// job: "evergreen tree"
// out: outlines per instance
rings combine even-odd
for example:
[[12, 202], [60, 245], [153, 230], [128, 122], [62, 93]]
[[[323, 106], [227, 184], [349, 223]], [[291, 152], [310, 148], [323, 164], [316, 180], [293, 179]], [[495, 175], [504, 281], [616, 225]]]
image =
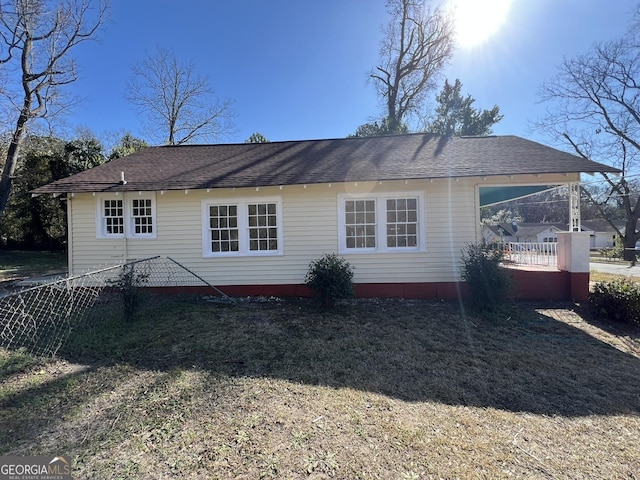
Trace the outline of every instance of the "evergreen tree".
[[490, 110], [484, 110], [476, 109], [473, 105], [476, 100], [469, 95], [463, 97], [461, 93], [462, 84], [458, 78], [452, 86], [446, 79], [443, 89], [436, 97], [438, 105], [436, 109], [436, 118], [426, 127], [428, 132], [449, 136], [474, 136], [491, 135], [493, 126], [503, 118], [497, 105]]

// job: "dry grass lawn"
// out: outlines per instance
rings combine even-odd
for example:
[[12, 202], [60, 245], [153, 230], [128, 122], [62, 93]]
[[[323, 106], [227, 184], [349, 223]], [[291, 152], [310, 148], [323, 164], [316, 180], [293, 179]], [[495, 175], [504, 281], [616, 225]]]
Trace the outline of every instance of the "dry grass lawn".
[[572, 305], [519, 304], [510, 311], [483, 318], [463, 313], [456, 304], [401, 300], [345, 302], [326, 314], [307, 301], [245, 301], [236, 306], [225, 306], [197, 298], [186, 298], [159, 311], [146, 312], [133, 324], [88, 325], [76, 332], [58, 359], [41, 361], [19, 352], [0, 352], [0, 454], [66, 454], [73, 460], [73, 478], [408, 479], [591, 478], [640, 479], [640, 338], [638, 329], [611, 326], [588, 319], [588, 315]]

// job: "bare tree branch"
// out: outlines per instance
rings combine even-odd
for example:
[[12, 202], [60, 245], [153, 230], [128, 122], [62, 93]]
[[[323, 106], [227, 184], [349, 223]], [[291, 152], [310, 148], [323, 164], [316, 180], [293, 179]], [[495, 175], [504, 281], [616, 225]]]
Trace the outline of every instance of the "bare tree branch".
[[[106, 20], [107, 4], [101, 0], [10, 0], [0, 6], [0, 48], [6, 49], [6, 55], [0, 60], [0, 64], [12, 62], [19, 56], [19, 66], [15, 71], [20, 89], [18, 93], [4, 92], [10, 104], [16, 105], [16, 118], [0, 182], [0, 215], [4, 210], [8, 200], [21, 146], [30, 123], [37, 118], [47, 119], [51, 114], [51, 107], [59, 98], [59, 87], [72, 83], [78, 78], [71, 50], [80, 43], [93, 38]], [[58, 111], [64, 110], [64, 106], [53, 110]]]
[[425, 6], [425, 0], [388, 0], [387, 6], [392, 18], [384, 30], [384, 37], [381, 43], [380, 51], [381, 63], [371, 71], [369, 77], [373, 82], [380, 97], [384, 99], [387, 120], [390, 133], [402, 131], [403, 124], [411, 115], [416, 114], [421, 110], [427, 93], [435, 87], [438, 75], [453, 55], [453, 21], [449, 14], [438, 8], [432, 9]]
[[151, 135], [159, 143], [176, 145], [198, 141], [213, 141], [232, 131], [231, 118], [231, 100], [218, 100], [207, 79], [197, 74], [193, 63], [181, 63], [171, 51], [159, 48], [155, 54], [149, 56], [143, 61], [131, 67], [133, 75], [129, 84], [127, 97], [139, 113], [145, 117]]
[[[621, 236], [625, 249], [625, 258], [631, 261], [636, 243], [640, 238], [638, 223], [640, 215], [640, 193], [639, 182], [634, 178], [639, 171], [640, 147], [640, 66], [640, 19], [638, 10], [632, 27], [621, 40], [597, 44], [586, 54], [563, 60], [556, 77], [542, 85], [542, 99], [552, 106], [544, 118], [536, 124], [538, 128], [565, 142], [581, 157], [609, 163], [621, 169], [622, 176], [615, 178], [605, 173], [601, 174], [608, 186], [608, 193], [602, 198], [596, 198], [588, 189], [584, 189], [584, 195]], [[619, 229], [612, 216], [611, 203], [625, 215], [625, 229]]]

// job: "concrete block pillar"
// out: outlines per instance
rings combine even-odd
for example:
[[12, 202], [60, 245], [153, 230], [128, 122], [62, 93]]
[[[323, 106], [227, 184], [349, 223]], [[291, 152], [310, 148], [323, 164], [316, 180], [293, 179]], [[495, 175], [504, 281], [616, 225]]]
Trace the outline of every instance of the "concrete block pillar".
[[590, 236], [588, 232], [557, 232], [558, 242], [558, 269], [568, 273], [569, 290], [571, 295], [571, 300], [578, 302], [587, 300], [589, 293], [589, 256]]

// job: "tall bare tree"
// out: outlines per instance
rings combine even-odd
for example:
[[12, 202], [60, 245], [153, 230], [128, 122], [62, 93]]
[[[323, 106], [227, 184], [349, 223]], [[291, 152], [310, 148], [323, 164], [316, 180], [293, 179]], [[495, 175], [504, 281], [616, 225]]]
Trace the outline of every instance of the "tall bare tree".
[[429, 0], [387, 0], [387, 8], [392, 18], [384, 30], [384, 36], [380, 48], [380, 63], [369, 73], [380, 97], [384, 100], [388, 133], [398, 133], [411, 115], [421, 112], [427, 93], [435, 88], [439, 74], [451, 58], [454, 50], [454, 25], [451, 13], [437, 7], [432, 9], [428, 4]]
[[[625, 251], [625, 260], [634, 260], [633, 250], [640, 236], [638, 221], [640, 217], [640, 185], [636, 178], [640, 171], [640, 51], [640, 10], [637, 10], [631, 27], [623, 38], [616, 41], [595, 44], [587, 53], [563, 61], [556, 76], [542, 86], [542, 98], [549, 103], [548, 114], [536, 126], [553, 137], [564, 142], [580, 156], [610, 164], [623, 171], [620, 176], [603, 173], [606, 191], [597, 195], [593, 189], [582, 188], [583, 193], [621, 237]], [[610, 207], [612, 203], [625, 212], [625, 229], [619, 229], [613, 220]]]
[[132, 66], [133, 75], [128, 88], [127, 98], [146, 119], [148, 134], [158, 143], [172, 145], [176, 145], [201, 141], [212, 141], [232, 131], [231, 115], [231, 100], [218, 100], [206, 77], [201, 76], [197, 73], [193, 62], [183, 62], [178, 60], [172, 51], [158, 48], [156, 52], [140, 62]]
[[74, 47], [84, 41], [94, 38], [97, 31], [106, 19], [107, 4], [99, 0], [11, 0], [0, 4], [0, 63], [3, 69], [4, 80], [11, 86], [13, 79], [18, 85], [16, 90], [9, 88], [2, 92], [7, 99], [13, 113], [11, 138], [7, 150], [0, 183], [0, 216], [4, 210], [11, 192], [12, 182], [18, 162], [20, 150], [30, 123], [37, 118], [49, 118], [65, 106], [60, 100], [60, 88], [77, 80], [76, 64], [71, 54]]

